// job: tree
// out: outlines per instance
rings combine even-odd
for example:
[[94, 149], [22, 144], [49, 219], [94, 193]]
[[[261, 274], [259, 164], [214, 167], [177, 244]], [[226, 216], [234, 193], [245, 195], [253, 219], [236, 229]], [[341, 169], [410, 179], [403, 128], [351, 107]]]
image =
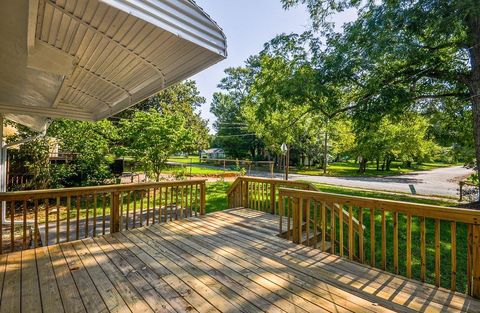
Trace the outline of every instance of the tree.
[[185, 122], [185, 127], [192, 130], [190, 140], [183, 147], [183, 152], [192, 153], [208, 148], [210, 140], [208, 125], [208, 121], [203, 119], [197, 111], [206, 101], [204, 97], [200, 96], [200, 92], [197, 87], [195, 81], [189, 80], [172, 86], [141, 102], [135, 106], [124, 111], [118, 114], [115, 118], [125, 119], [132, 118], [137, 111], [147, 111], [154, 110], [160, 113], [171, 114], [178, 114], [182, 116]]
[[[322, 58], [317, 57], [315, 53], [319, 44], [310, 32], [300, 35], [279, 35], [266, 44], [259, 57], [258, 69], [250, 91], [250, 110], [256, 113], [250, 114], [251, 118], [258, 121], [252, 128], [258, 133], [265, 131], [262, 135], [268, 138], [268, 134], [284, 136], [281, 140], [292, 141], [292, 136], [295, 132], [306, 133], [305, 126], [315, 124], [315, 128], [323, 127], [323, 168], [326, 173], [328, 161], [329, 133], [333, 127], [329, 125], [354, 107], [345, 95], [348, 89], [343, 82], [333, 79], [324, 63]], [[287, 129], [292, 130], [285, 134], [280, 129]]]
[[[328, 51], [336, 74], [355, 81], [358, 85], [355, 101], [361, 109], [355, 113], [360, 120], [374, 116], [378, 118], [387, 113], [399, 113], [415, 105], [422, 106], [437, 103], [444, 99], [453, 98], [470, 106], [472, 111], [472, 122], [477, 164], [480, 164], [480, 6], [476, 0], [379, 1], [333, 0], [326, 1], [314, 0], [282, 0], [284, 7], [288, 8], [301, 3], [306, 4], [311, 16], [314, 29], [321, 30], [328, 42], [324, 51]], [[359, 16], [357, 20], [345, 26], [343, 34], [335, 34], [331, 25], [327, 22], [330, 15], [349, 8], [358, 8]]]
[[264, 148], [263, 141], [250, 130], [244, 115], [245, 101], [250, 89], [255, 73], [255, 63], [258, 61], [254, 58], [250, 58], [246, 63], [246, 67], [229, 68], [225, 70], [226, 77], [222, 79], [218, 87], [223, 90], [214, 94], [210, 112], [215, 115], [216, 119], [213, 125], [216, 131], [216, 135], [213, 143], [224, 149], [229, 156], [236, 158], [249, 158], [256, 159]]
[[[19, 186], [12, 184], [13, 189], [44, 189], [49, 188], [52, 183], [51, 171], [49, 161], [49, 139], [42, 137], [8, 149], [8, 157], [9, 161], [8, 168], [8, 175], [28, 175], [27, 182], [24, 186]], [[7, 123], [15, 127], [17, 131], [15, 135], [7, 137], [7, 144], [10, 143], [15, 142], [37, 135], [35, 132], [20, 124], [8, 121]]]
[[185, 127], [186, 123], [185, 118], [181, 115], [168, 112], [160, 113], [154, 109], [147, 111], [136, 111], [130, 119], [123, 119], [120, 123], [122, 132], [127, 148], [127, 152], [143, 165], [145, 172], [153, 176], [156, 181], [160, 181], [160, 176], [168, 158], [175, 153], [183, 151], [185, 147], [191, 144], [193, 130]]
[[379, 170], [379, 162], [383, 160], [382, 170], [390, 170], [391, 163], [396, 160], [400, 160], [409, 168], [414, 161], [420, 162], [428, 159], [429, 155], [434, 155], [438, 147], [432, 140], [427, 139], [428, 122], [426, 118], [414, 112], [410, 112], [399, 118], [384, 118], [377, 124], [371, 124], [367, 132], [364, 129], [356, 135], [357, 139], [356, 151], [360, 160], [359, 167], [360, 172], [365, 172], [367, 162], [374, 159], [377, 163], [377, 170]]
[[48, 130], [47, 135], [56, 139], [60, 146], [60, 150], [66, 153], [70, 153], [74, 155], [73, 160], [65, 164], [53, 165], [51, 168], [54, 187], [68, 187], [72, 186], [97, 185], [105, 184], [109, 179], [113, 178], [110, 167], [114, 160], [121, 152], [117, 143], [119, 139], [118, 133], [116, 128], [111, 121], [105, 120], [94, 122], [85, 122], [66, 120], [56, 120], [50, 126]]

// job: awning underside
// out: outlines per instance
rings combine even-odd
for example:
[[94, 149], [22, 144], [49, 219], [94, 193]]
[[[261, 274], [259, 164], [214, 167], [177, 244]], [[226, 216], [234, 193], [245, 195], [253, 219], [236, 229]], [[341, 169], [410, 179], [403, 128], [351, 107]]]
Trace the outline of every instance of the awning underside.
[[226, 57], [226, 40], [220, 28], [195, 4], [186, 0], [39, 0], [19, 0], [15, 1], [3, 1], [0, 5], [0, 35], [3, 41], [0, 51], [0, 112], [13, 119], [33, 127], [46, 117], [57, 118], [61, 117], [84, 120], [96, 120], [115, 114], [155, 93], [208, 67]]

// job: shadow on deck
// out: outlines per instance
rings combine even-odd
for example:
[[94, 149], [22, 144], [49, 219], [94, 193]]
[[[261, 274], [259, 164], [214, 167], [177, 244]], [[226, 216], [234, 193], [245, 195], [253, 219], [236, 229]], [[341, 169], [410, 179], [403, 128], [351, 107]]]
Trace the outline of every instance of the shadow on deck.
[[101, 237], [0, 255], [0, 280], [1, 292], [0, 312], [180, 312], [255, 312], [259, 311], [278, 312], [409, 312], [422, 311], [434, 312], [453, 311], [480, 312], [480, 302], [462, 294], [424, 284], [362, 265], [307, 247], [294, 244], [277, 237], [278, 219], [270, 214], [244, 209], [233, 209], [201, 217], [144, 227]]

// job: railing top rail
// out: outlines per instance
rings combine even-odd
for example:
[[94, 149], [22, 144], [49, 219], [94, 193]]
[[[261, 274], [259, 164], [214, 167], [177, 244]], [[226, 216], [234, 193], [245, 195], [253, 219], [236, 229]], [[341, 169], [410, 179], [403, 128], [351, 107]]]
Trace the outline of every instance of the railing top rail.
[[280, 186], [287, 186], [307, 188], [313, 188], [311, 184], [306, 182], [294, 181], [288, 181], [280, 179], [270, 178], [257, 177], [249, 176], [242, 176], [237, 178], [227, 191], [227, 194], [230, 195], [235, 189], [240, 181], [267, 183], [274, 184]]
[[335, 202], [360, 206], [365, 208], [382, 209], [389, 211], [397, 212], [405, 214], [410, 214], [413, 216], [431, 218], [480, 225], [480, 210], [461, 208], [446, 207], [398, 201], [363, 197], [337, 194], [316, 191], [292, 189], [288, 188], [279, 188], [279, 196], [300, 197], [306, 199], [312, 199], [320, 201]]
[[206, 179], [193, 179], [191, 180], [178, 181], [158, 182], [124, 184], [108, 185], [97, 186], [81, 187], [67, 188], [53, 189], [33, 190], [9, 192], [0, 193], [0, 201], [22, 200], [41, 199], [59, 196], [72, 195], [79, 195], [97, 193], [117, 192], [131, 190], [138, 190], [150, 188], [162, 187], [185, 186], [201, 184], [206, 182]]
[[248, 181], [252, 181], [270, 183], [281, 185], [299, 186], [304, 187], [309, 186], [310, 184], [306, 182], [296, 181], [286, 180], [274, 178], [267, 178], [251, 176], [243, 176], [238, 178], [244, 180]]

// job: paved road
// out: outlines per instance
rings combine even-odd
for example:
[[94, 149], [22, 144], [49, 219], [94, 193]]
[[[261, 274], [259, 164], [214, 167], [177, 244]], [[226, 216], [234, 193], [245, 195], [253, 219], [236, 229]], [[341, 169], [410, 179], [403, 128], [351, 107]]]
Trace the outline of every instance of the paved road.
[[[459, 166], [436, 169], [429, 171], [412, 172], [408, 174], [395, 176], [383, 177], [332, 177], [314, 176], [294, 174], [289, 175], [291, 180], [302, 180], [348, 187], [399, 192], [405, 192], [410, 193], [409, 185], [413, 185], [419, 195], [425, 195], [458, 197], [458, 177], [469, 175], [474, 171]], [[251, 174], [255, 176], [267, 176], [270, 174], [257, 172]], [[278, 178], [282, 177], [279, 174]]]

